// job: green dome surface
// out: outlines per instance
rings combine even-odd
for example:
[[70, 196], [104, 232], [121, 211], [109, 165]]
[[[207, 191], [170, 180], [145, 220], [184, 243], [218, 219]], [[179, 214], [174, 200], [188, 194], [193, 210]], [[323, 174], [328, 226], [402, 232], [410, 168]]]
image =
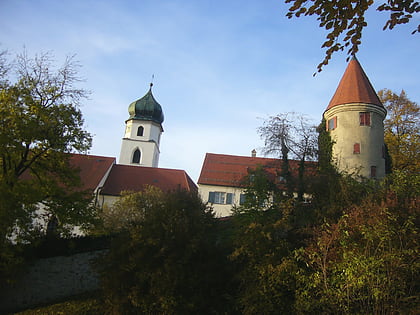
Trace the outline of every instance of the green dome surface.
[[164, 120], [164, 117], [162, 109], [159, 103], [154, 98], [151, 90], [152, 84], [151, 85], [149, 91], [141, 98], [131, 103], [128, 108], [128, 111], [130, 115], [129, 119], [146, 120], [155, 122], [161, 125]]

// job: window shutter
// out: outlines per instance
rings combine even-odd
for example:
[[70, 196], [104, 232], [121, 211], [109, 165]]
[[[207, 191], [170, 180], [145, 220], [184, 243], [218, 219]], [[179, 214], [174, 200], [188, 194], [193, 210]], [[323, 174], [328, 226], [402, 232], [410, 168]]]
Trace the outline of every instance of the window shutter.
[[214, 203], [215, 201], [215, 192], [209, 192], [209, 196], [208, 201], [210, 203]]
[[334, 116], [334, 117], [328, 120], [327, 127], [327, 131], [329, 130], [333, 130], [337, 128], [337, 116]]
[[369, 126], [371, 125], [370, 118], [370, 112], [360, 112], [359, 114], [360, 126]]
[[227, 193], [226, 198], [226, 204], [232, 204], [233, 202], [233, 194], [231, 193]]
[[360, 154], [360, 143], [355, 143], [354, 146], [353, 150], [353, 154]]
[[244, 204], [246, 199], [246, 194], [240, 194], [240, 205]]

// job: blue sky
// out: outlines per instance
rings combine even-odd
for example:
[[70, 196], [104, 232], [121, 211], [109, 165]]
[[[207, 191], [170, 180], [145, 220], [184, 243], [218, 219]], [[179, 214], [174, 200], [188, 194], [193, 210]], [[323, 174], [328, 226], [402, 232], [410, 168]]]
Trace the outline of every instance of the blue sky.
[[[256, 130], [268, 116], [291, 111], [303, 113], [317, 123], [331, 98], [346, 67], [346, 53], [338, 53], [319, 75], [312, 76], [324, 55], [321, 45], [324, 41], [325, 31], [319, 28], [315, 18], [286, 19], [287, 7], [283, 1], [209, 0], [177, 0], [97, 1], [81, 0], [63, 1], [41, 0], [0, 0], [0, 50], [6, 49], [13, 54], [22, 52], [25, 47], [29, 55], [49, 51], [55, 56], [58, 64], [64, 61], [65, 56], [75, 54], [82, 67], [79, 74], [86, 79], [80, 86], [92, 91], [90, 98], [82, 106], [86, 127], [95, 137], [90, 154], [113, 156], [118, 158], [129, 104], [145, 94], [154, 75], [153, 94], [163, 108], [165, 116], [159, 167], [183, 169], [196, 181], [206, 152], [240, 155], [249, 155], [253, 148], [260, 152], [263, 144]], [[410, 34], [420, 20], [418, 14], [411, 24], [398, 27], [391, 31], [381, 31], [387, 17], [372, 10], [367, 14], [368, 26], [363, 35], [358, 59], [376, 90], [387, 88], [400, 93], [403, 88], [411, 100], [420, 102], [419, 62], [420, 48], [419, 36]]]

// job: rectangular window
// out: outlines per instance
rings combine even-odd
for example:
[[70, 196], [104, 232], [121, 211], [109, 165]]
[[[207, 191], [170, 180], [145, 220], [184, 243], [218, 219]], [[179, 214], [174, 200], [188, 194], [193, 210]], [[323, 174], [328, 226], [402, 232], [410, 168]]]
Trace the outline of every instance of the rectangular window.
[[337, 128], [337, 118], [335, 115], [334, 117], [328, 120], [327, 130], [333, 130]]
[[217, 192], [209, 192], [209, 196], [208, 201], [209, 203], [218, 204], [232, 204], [234, 197], [233, 199], [234, 194], [233, 193]]
[[371, 178], [376, 178], [376, 166], [371, 166]]
[[353, 149], [353, 154], [360, 154], [360, 143], [355, 143]]
[[371, 124], [371, 119], [370, 112], [360, 112], [359, 115], [360, 126], [370, 126]]

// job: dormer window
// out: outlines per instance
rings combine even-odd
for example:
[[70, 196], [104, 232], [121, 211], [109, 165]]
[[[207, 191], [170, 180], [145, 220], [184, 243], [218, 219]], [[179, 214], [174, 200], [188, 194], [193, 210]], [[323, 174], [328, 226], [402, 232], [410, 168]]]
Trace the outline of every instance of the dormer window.
[[137, 132], [137, 136], [143, 136], [144, 131], [144, 127], [143, 126], [139, 126]]
[[360, 112], [359, 115], [360, 126], [371, 126], [371, 119], [370, 112]]

